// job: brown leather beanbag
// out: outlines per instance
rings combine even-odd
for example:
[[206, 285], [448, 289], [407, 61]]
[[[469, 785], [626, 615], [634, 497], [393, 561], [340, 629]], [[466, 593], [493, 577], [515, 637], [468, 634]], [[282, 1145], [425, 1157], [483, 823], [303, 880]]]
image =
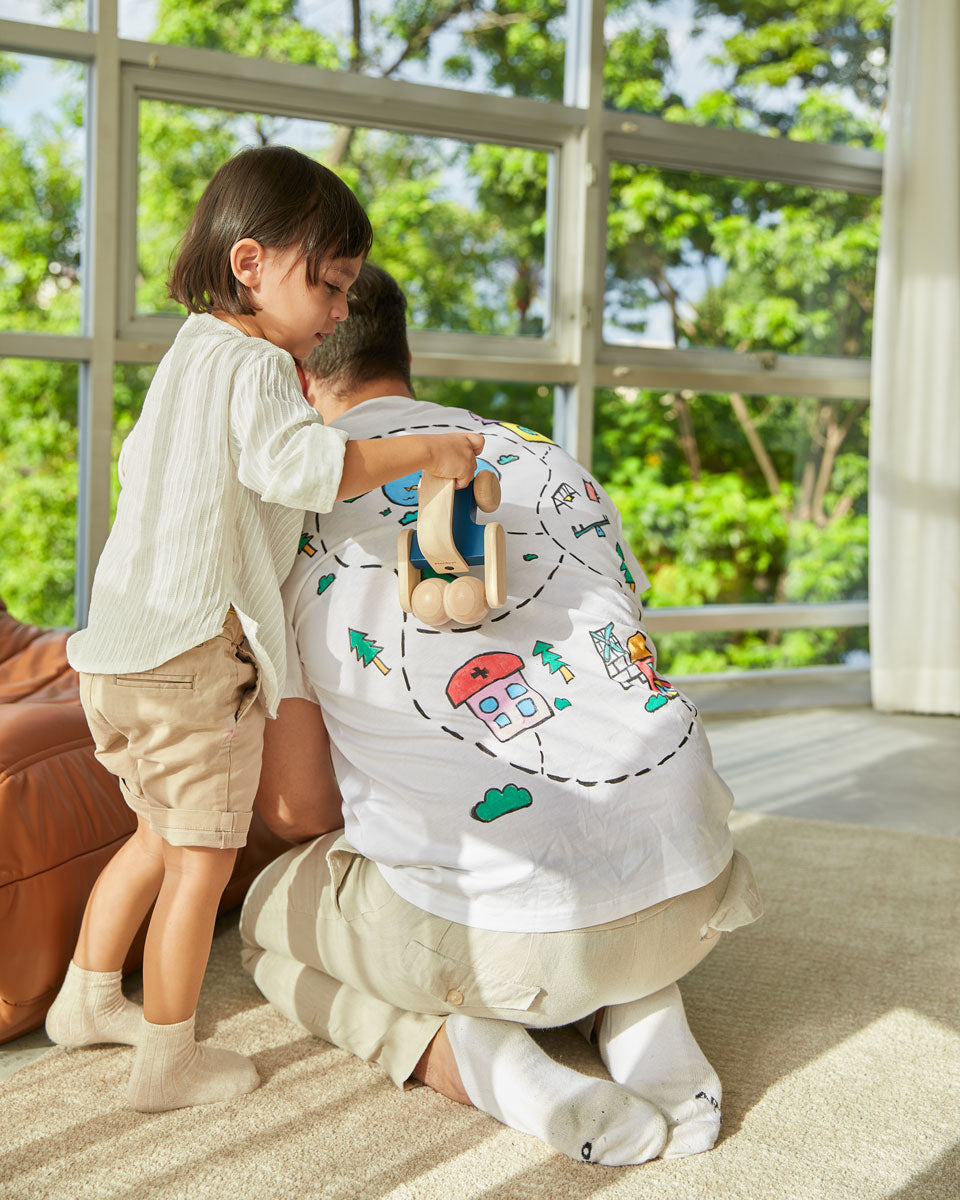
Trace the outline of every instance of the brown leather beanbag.
[[[87, 897], [101, 869], [135, 828], [136, 819], [123, 800], [116, 779], [97, 762], [79, 700], [77, 675], [66, 662], [65, 645], [69, 630], [46, 630], [16, 621], [0, 599], [0, 1043], [39, 1027], [63, 979], [74, 947]], [[221, 900], [221, 912], [240, 903], [257, 872], [290, 845], [269, 832], [255, 813], [250, 834]], [[142, 962], [143, 928], [133, 945], [124, 970], [135, 970]]]

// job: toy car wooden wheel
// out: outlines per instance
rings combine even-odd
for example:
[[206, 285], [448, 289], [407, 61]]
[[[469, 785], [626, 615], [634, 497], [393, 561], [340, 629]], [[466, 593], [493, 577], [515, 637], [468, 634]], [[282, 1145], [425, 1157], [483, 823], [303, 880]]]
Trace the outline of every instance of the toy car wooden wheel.
[[435, 627], [439, 627], [447, 623], [449, 619], [444, 603], [444, 594], [450, 585], [443, 579], [432, 577], [420, 582], [413, 591], [411, 599], [411, 611], [422, 623]]
[[501, 498], [501, 489], [498, 477], [491, 470], [482, 470], [473, 479], [474, 493], [474, 499], [478, 508], [484, 512], [491, 512], [500, 506]]
[[488, 614], [489, 608], [485, 601], [485, 586], [477, 577], [467, 575], [450, 582], [447, 586], [443, 596], [443, 606], [446, 613], [452, 620], [461, 625], [471, 625], [482, 621]]
[[489, 609], [498, 609], [504, 606], [506, 599], [506, 566], [505, 533], [502, 525], [495, 521], [484, 525], [484, 572], [486, 601]]

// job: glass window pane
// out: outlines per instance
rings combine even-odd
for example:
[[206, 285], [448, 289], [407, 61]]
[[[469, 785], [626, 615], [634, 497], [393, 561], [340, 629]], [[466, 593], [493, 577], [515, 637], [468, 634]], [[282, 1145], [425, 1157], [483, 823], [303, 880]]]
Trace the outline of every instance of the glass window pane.
[[508, 422], [551, 438], [553, 427], [553, 388], [544, 385], [455, 379], [420, 378], [413, 379], [417, 399], [447, 406], [464, 408], [490, 421]]
[[679, 632], [654, 634], [658, 667], [667, 677], [751, 670], [780, 670], [806, 667], [839, 665], [865, 667], [869, 665], [869, 632], [866, 626], [847, 628], [821, 628], [726, 632]]
[[146, 312], [183, 312], [165, 293], [170, 263], [201, 192], [219, 164], [245, 146], [273, 143], [292, 145], [336, 170], [352, 187], [368, 211], [376, 234], [372, 258], [396, 277], [408, 296], [411, 328], [539, 336], [548, 322], [545, 241], [548, 154], [537, 151], [401, 134], [145, 101], [141, 103], [137, 311]]
[[0, 54], [0, 173], [4, 182], [0, 194], [0, 329], [15, 331], [79, 332], [81, 316], [81, 209], [84, 150], [85, 69], [78, 64], [25, 55]]
[[213, 5], [203, 0], [120, 0], [119, 19], [121, 37], [224, 51], [239, 55], [346, 70], [383, 78], [557, 101], [562, 100], [564, 55], [567, 36], [566, 4], [559, 0], [483, 0], [465, 6], [434, 0], [373, 0], [360, 6], [348, 0], [232, 0]]
[[605, 99], [608, 107], [658, 115], [675, 122], [739, 129], [770, 136], [881, 148], [885, 126], [893, 0], [699, 0], [607, 0], [605, 22]]
[[719, 347], [737, 350], [868, 358], [872, 333], [873, 296], [881, 211], [881, 197], [612, 163], [608, 223], [608, 259], [604, 338], [610, 343], [678, 347]]
[[45, 626], [73, 625], [76, 537], [78, 364], [30, 359], [2, 358], [0, 366], [0, 595], [13, 615], [24, 621]]
[[0, 0], [0, 19], [21, 21], [36, 24], [63, 28], [84, 29], [88, 27], [88, 0]]
[[867, 402], [620, 389], [597, 392], [593, 469], [622, 511], [628, 540], [652, 583], [643, 603], [656, 607], [754, 603], [815, 603], [866, 599], [867, 591]]

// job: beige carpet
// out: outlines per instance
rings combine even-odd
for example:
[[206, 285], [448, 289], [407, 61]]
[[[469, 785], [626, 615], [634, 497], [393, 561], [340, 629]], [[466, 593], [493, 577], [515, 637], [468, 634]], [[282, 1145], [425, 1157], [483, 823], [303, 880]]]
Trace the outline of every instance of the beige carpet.
[[[238, 1200], [676, 1200], [958, 1200], [960, 1194], [960, 968], [957, 940], [960, 840], [768, 816], [738, 817], [737, 842], [751, 857], [768, 910], [754, 927], [726, 938], [682, 985], [691, 1025], [724, 1082], [724, 1126], [717, 1148], [696, 1158], [618, 1169], [574, 1163], [532, 1140], [421, 1088], [401, 1094], [378, 1072], [307, 1035], [268, 1008], [239, 965], [235, 917], [219, 932], [200, 1003], [199, 1033], [252, 1055], [264, 1081], [260, 1091], [238, 1102], [151, 1116], [127, 1111], [122, 1100], [131, 1049], [53, 1050], [0, 1085], [0, 1198], [20, 1200], [151, 1197]], [[582, 1069], [600, 1072], [593, 1054], [573, 1033], [558, 1030], [542, 1039], [551, 1052]]]

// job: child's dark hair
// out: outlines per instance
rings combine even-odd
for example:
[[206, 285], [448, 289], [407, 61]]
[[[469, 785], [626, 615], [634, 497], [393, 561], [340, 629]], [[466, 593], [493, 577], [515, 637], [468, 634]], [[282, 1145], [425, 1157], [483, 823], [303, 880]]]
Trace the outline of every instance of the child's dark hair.
[[406, 330], [406, 297], [392, 276], [382, 269], [366, 261], [348, 294], [349, 318], [339, 325], [335, 335], [327, 338], [313, 349], [304, 363], [305, 369], [322, 378], [339, 392], [346, 393], [374, 380], [400, 378], [411, 390], [410, 355]]
[[252, 238], [268, 249], [283, 250], [296, 245], [306, 261], [306, 281], [313, 286], [319, 281], [322, 262], [332, 257], [366, 257], [374, 238], [369, 219], [350, 188], [336, 174], [300, 152], [281, 145], [244, 150], [219, 168], [204, 191], [182, 243], [168, 283], [169, 294], [192, 312], [221, 310], [232, 315], [255, 313], [247, 288], [235, 278], [229, 260], [230, 248], [241, 239]]

